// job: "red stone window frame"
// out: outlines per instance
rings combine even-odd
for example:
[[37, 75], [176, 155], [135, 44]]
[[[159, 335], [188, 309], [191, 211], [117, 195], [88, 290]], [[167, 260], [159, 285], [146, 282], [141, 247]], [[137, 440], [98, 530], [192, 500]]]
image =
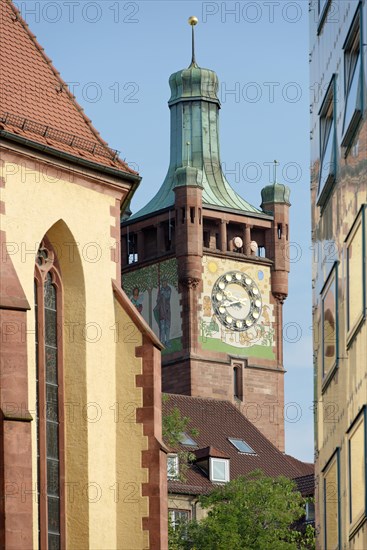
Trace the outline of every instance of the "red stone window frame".
[[47, 481], [47, 438], [46, 425], [47, 412], [46, 389], [46, 353], [45, 330], [45, 310], [44, 289], [48, 275], [50, 275], [56, 296], [56, 328], [57, 347], [56, 358], [57, 380], [58, 437], [59, 471], [58, 484], [60, 535], [60, 550], [65, 549], [65, 444], [64, 417], [64, 391], [63, 358], [63, 288], [60, 267], [55, 252], [46, 237], [40, 245], [35, 266], [35, 273], [36, 329], [37, 352], [36, 356], [37, 382], [37, 466], [39, 547], [43, 550], [51, 550], [48, 541], [49, 528], [48, 523], [48, 507], [49, 503]]

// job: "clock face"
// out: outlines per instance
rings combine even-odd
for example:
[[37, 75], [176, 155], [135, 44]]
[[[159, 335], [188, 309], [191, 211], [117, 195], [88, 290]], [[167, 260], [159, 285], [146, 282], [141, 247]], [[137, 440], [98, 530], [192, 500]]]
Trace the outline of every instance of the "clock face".
[[260, 291], [254, 281], [245, 273], [238, 271], [230, 271], [218, 278], [213, 287], [212, 294], [212, 303], [214, 311], [220, 322], [227, 328], [234, 331], [246, 331], [259, 321], [261, 313], [262, 304]]

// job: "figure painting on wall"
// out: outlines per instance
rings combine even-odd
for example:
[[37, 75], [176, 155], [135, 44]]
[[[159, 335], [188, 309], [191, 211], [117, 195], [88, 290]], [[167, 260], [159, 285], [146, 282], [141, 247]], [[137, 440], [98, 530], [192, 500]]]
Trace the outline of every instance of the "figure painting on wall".
[[134, 287], [132, 296], [130, 298], [131, 301], [136, 308], [139, 312], [140, 313], [142, 313], [143, 305], [142, 306], [142, 301], [143, 297], [140, 294], [140, 292], [139, 287]]
[[154, 315], [156, 319], [159, 326], [159, 337], [164, 346], [170, 347], [170, 342], [171, 310], [171, 289], [166, 278], [162, 278], [162, 285], [159, 290], [157, 297], [157, 301], [156, 305], [154, 309]]

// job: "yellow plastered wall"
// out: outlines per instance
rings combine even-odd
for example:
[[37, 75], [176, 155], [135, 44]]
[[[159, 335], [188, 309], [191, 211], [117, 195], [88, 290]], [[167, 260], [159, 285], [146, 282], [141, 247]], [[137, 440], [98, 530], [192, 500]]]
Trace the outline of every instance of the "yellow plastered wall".
[[[141, 467], [141, 448], [147, 443], [142, 434], [142, 425], [125, 425], [115, 422], [117, 402], [141, 404], [141, 390], [134, 390], [135, 376], [121, 378], [121, 372], [116, 373], [116, 364], [123, 371], [131, 363], [135, 363], [135, 344], [121, 341], [116, 345], [116, 317], [111, 282], [116, 276], [116, 264], [111, 261], [111, 249], [116, 243], [110, 235], [110, 227], [116, 223], [110, 212], [110, 207], [115, 205], [116, 197], [101, 186], [85, 177], [54, 169], [37, 161], [9, 154], [3, 155], [2, 175], [5, 179], [5, 188], [1, 194], [6, 206], [6, 214], [1, 219], [1, 229], [6, 231], [8, 250], [29, 303], [34, 304], [33, 284], [35, 255], [41, 240], [46, 234], [57, 251], [64, 284], [64, 359], [66, 442], [66, 505], [67, 547], [75, 549], [101, 549], [124, 548], [131, 550], [133, 546], [116, 543], [121, 531], [117, 472], [121, 479], [138, 483], [144, 478]], [[134, 533], [134, 541], [145, 540], [141, 522], [142, 515], [147, 515], [147, 499], [139, 496], [136, 507], [125, 501], [122, 520]], [[28, 313], [27, 330], [29, 373], [29, 409], [34, 412], [36, 399], [34, 327], [34, 309]], [[33, 422], [33, 458], [34, 490], [36, 487], [36, 426]], [[38, 548], [37, 502], [34, 494], [34, 548]], [[130, 438], [123, 429], [134, 431], [135, 436]], [[129, 319], [124, 317], [123, 322], [128, 323]]]

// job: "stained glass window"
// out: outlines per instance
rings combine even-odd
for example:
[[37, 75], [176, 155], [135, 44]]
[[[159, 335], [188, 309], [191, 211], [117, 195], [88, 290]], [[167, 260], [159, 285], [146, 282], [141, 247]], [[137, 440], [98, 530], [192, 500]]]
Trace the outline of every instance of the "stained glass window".
[[59, 394], [59, 375], [58, 371], [60, 328], [58, 324], [58, 309], [60, 301], [60, 286], [56, 283], [60, 278], [59, 272], [55, 265], [55, 254], [42, 242], [36, 261], [35, 308], [36, 319], [37, 403], [37, 448], [38, 472], [39, 526], [39, 535], [40, 547], [45, 547], [49, 550], [59, 550], [61, 546], [60, 493], [60, 433], [59, 413], [60, 409]]

